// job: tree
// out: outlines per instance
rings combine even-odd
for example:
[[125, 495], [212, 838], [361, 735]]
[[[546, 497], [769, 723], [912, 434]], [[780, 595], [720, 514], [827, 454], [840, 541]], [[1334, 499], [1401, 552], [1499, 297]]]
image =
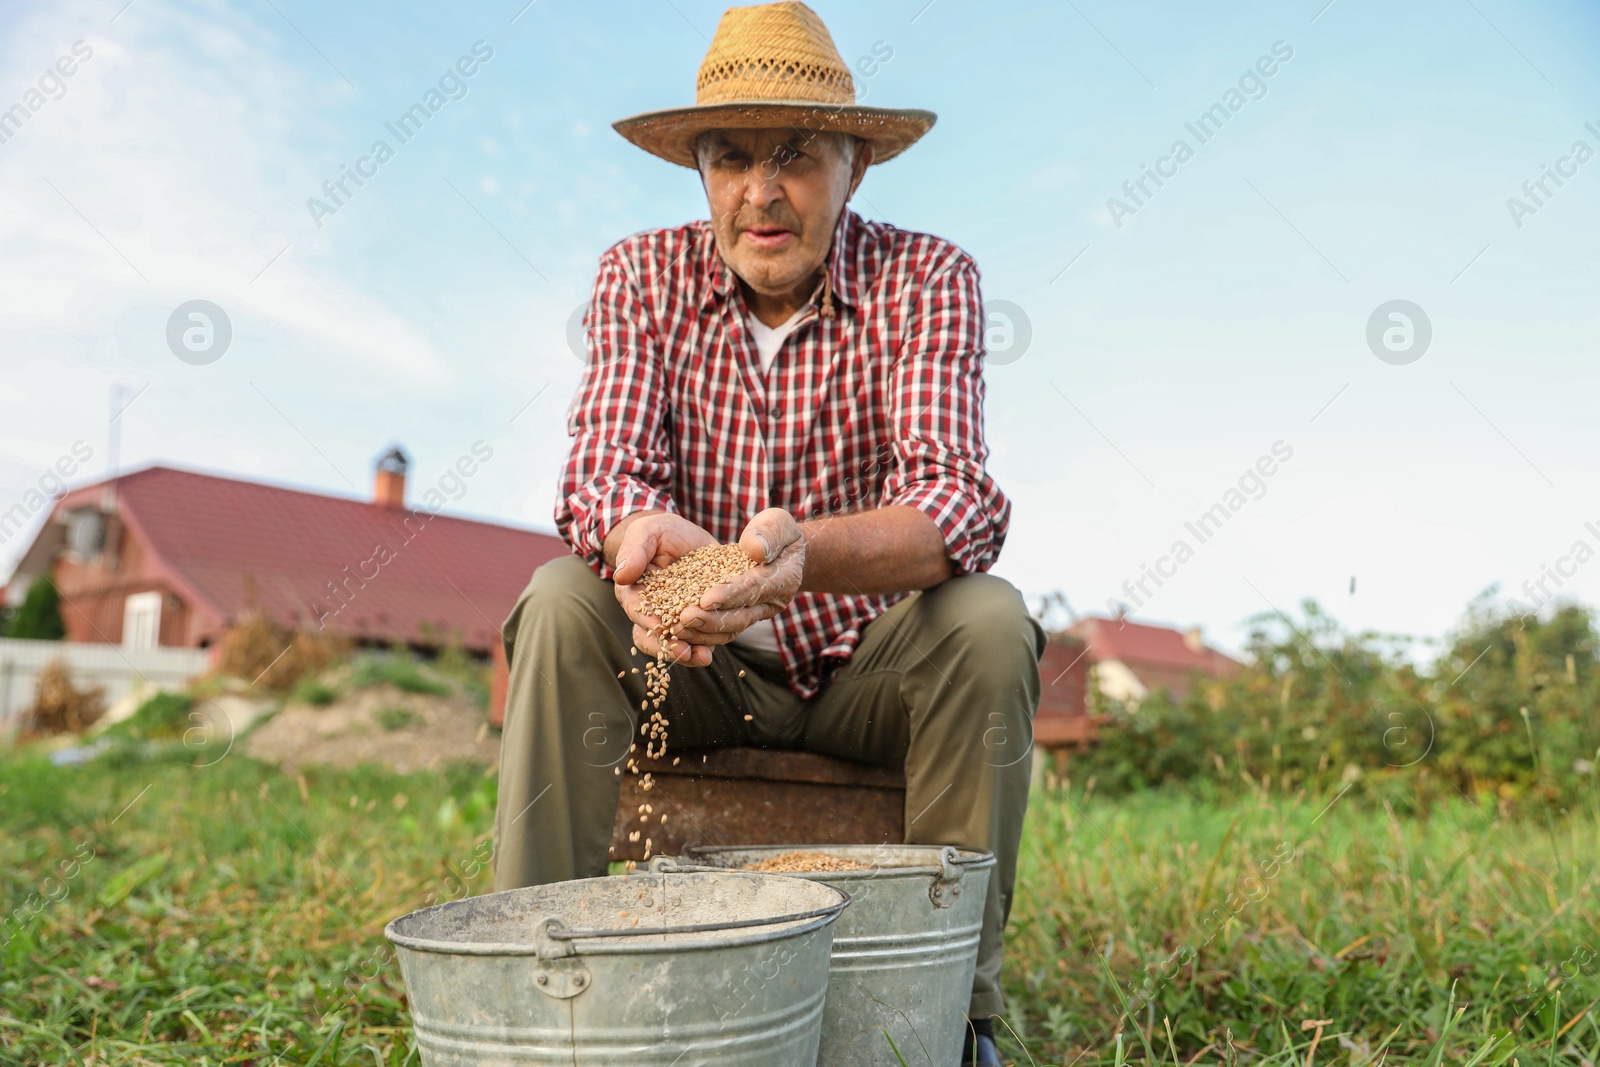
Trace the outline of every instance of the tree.
[[4, 632], [6, 637], [42, 640], [61, 640], [65, 635], [65, 628], [60, 609], [60, 594], [50, 575], [42, 575], [30, 584], [24, 600], [11, 617]]

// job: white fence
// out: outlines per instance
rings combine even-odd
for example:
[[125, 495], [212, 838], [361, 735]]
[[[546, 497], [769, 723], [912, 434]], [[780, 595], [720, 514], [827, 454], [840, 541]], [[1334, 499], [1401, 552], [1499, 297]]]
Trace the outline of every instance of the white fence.
[[51, 661], [64, 658], [72, 674], [74, 684], [80, 688], [103, 687], [108, 707], [137, 689], [177, 689], [203, 672], [208, 664], [207, 650], [164, 648], [128, 651], [116, 645], [13, 639], [0, 639], [0, 739], [14, 733], [24, 712], [33, 704], [38, 676]]

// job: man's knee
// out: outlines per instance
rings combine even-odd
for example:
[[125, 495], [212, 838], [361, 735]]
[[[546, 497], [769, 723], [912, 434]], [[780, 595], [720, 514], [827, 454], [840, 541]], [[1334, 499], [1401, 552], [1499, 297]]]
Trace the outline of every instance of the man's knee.
[[1029, 612], [1019, 591], [1004, 579], [987, 573], [975, 573], [952, 578], [922, 595], [928, 597], [941, 626], [947, 628], [953, 641], [972, 654], [968, 659], [1003, 671], [1014, 669], [1020, 664], [1034, 670], [1043, 651], [1043, 632]]
[[550, 621], [563, 629], [587, 619], [603, 617], [616, 603], [612, 584], [598, 577], [583, 559], [570, 554], [539, 566], [500, 629], [509, 660], [514, 648], [537, 621]]

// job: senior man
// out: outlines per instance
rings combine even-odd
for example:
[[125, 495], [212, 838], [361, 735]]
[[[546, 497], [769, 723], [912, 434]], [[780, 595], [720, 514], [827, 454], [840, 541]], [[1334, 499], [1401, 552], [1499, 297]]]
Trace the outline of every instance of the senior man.
[[855, 106], [851, 76], [820, 19], [801, 3], [729, 9], [700, 70], [696, 106], [640, 115], [615, 125], [634, 145], [700, 172], [711, 220], [631, 236], [603, 254], [588, 313], [589, 363], [568, 415], [574, 444], [562, 478], [556, 525], [575, 553], [539, 568], [502, 629], [511, 669], [497, 818], [497, 890], [605, 874], [619, 784], [615, 770], [635, 729], [646, 686], [630, 647], [652, 656], [659, 648], [633, 582], [698, 547], [736, 541], [757, 565], [684, 611], [665, 713], [675, 749], [736, 745], [797, 749], [905, 769], [905, 840], [991, 849], [999, 857], [989, 885], [964, 1063], [997, 1064], [990, 1019], [1001, 1010], [1001, 934], [1009, 910], [1031, 766], [1025, 752], [1039, 695], [1043, 633], [1011, 585], [986, 573], [1003, 544], [1010, 506], [985, 469], [982, 309], [975, 263], [949, 241], [864, 220], [845, 206], [871, 165], [899, 155], [934, 124], [931, 112]]

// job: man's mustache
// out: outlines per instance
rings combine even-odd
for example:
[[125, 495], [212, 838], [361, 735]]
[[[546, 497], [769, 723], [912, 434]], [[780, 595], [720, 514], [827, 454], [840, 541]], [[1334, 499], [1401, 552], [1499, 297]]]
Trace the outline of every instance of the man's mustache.
[[747, 215], [742, 213], [734, 218], [734, 228], [737, 233], [752, 229], [783, 228], [798, 234], [802, 230], [799, 221], [786, 211], [773, 214]]

